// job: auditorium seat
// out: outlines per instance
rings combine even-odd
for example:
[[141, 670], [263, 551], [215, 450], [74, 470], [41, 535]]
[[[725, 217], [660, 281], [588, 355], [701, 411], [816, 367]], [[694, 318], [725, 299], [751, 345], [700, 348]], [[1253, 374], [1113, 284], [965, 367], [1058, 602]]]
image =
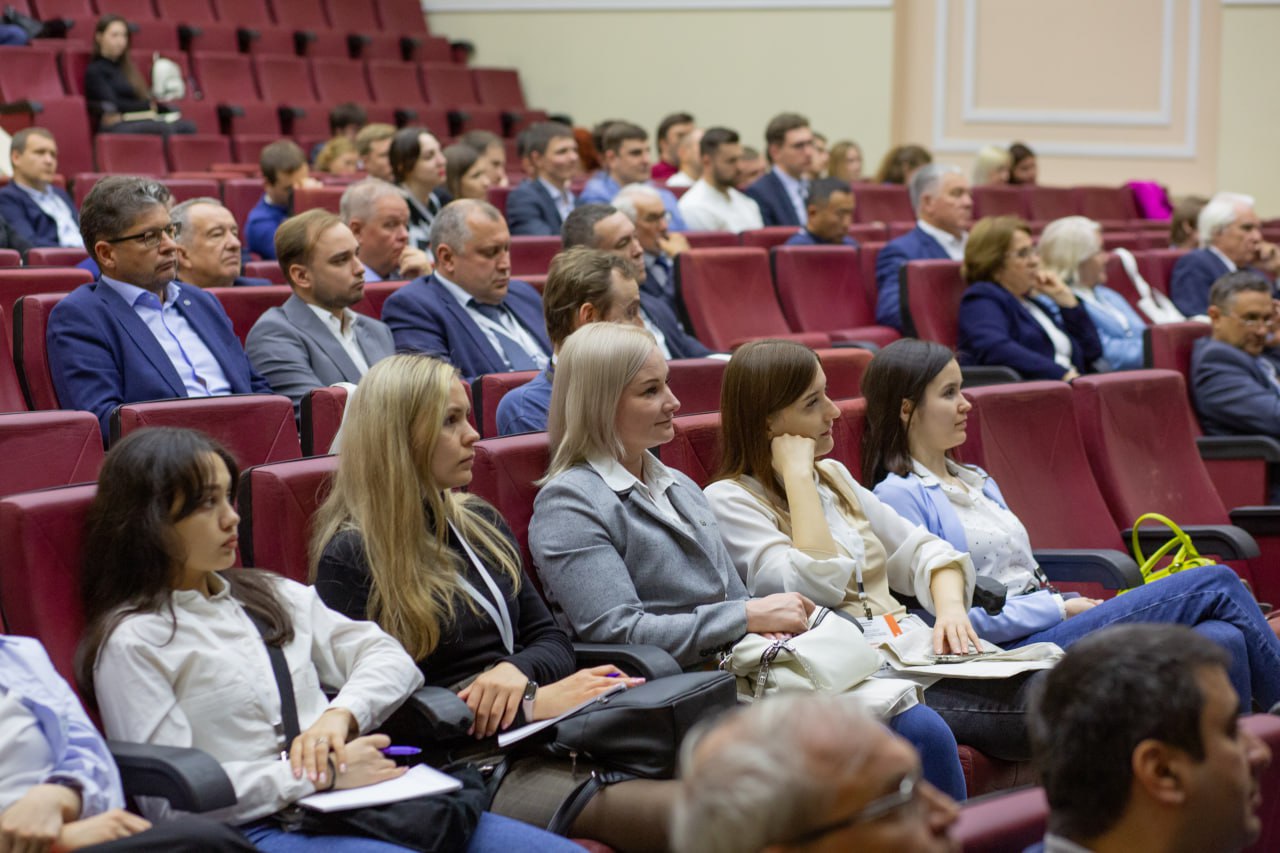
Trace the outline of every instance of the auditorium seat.
[[505, 218], [507, 201], [510, 194], [515, 187], [511, 186], [503, 187], [499, 186], [487, 188], [487, 201], [499, 210]]
[[[223, 182], [222, 195], [224, 205], [228, 208], [235, 218], [240, 228], [241, 234], [245, 234], [245, 222], [249, 213], [263, 195], [264, 191], [262, 178], [234, 178]], [[256, 156], [252, 162], [257, 162]]]
[[528, 529], [538, 488], [535, 482], [546, 474], [550, 459], [547, 433], [541, 432], [482, 440], [475, 443], [471, 483], [467, 490], [486, 500], [496, 508], [506, 522], [520, 547], [523, 563], [534, 582], [541, 588], [528, 547]]
[[27, 47], [0, 47], [0, 101], [7, 102], [27, 100], [37, 101], [65, 99], [68, 95], [58, 68], [56, 53], [43, 50], [33, 50]]
[[526, 274], [537, 275], [547, 274], [552, 259], [561, 251], [562, 244], [560, 238], [555, 236], [536, 236], [519, 235], [511, 237], [511, 275], [517, 279]]
[[748, 247], [762, 248], [767, 251], [784, 243], [800, 230], [797, 226], [772, 226], [763, 228], [747, 230], [740, 233], [739, 238], [742, 245]]
[[209, 290], [219, 301], [230, 319], [234, 330], [242, 345], [255, 322], [267, 309], [282, 305], [293, 293], [287, 285], [270, 286], [218, 288]]
[[22, 264], [22, 256], [17, 250], [11, 249], [0, 249], [0, 269], [7, 269], [20, 267]]
[[274, 27], [276, 22], [268, 5], [260, 0], [212, 0], [213, 9], [220, 22], [246, 28]]
[[674, 439], [658, 448], [658, 453], [664, 464], [685, 474], [700, 488], [707, 486], [719, 463], [720, 411], [711, 411], [697, 414], [680, 414], [673, 419]]
[[513, 137], [532, 123], [547, 120], [546, 111], [530, 109], [527, 105], [521, 85], [518, 70], [503, 68], [475, 68], [471, 70], [474, 87], [479, 103], [501, 111], [504, 133], [508, 137]]
[[1141, 218], [1130, 187], [1086, 186], [1078, 186], [1074, 188], [1078, 209], [1081, 215], [1103, 223], [1126, 223]]
[[1080, 213], [1080, 207], [1073, 188], [1032, 185], [1023, 189], [1026, 202], [1026, 210], [1031, 220], [1045, 222]]
[[[53, 267], [31, 267], [15, 269], [10, 268], [0, 269], [0, 310], [11, 316], [14, 312], [14, 305], [21, 297], [32, 294], [47, 293], [66, 294], [83, 284], [92, 282], [95, 278], [91, 272], [71, 266]], [[43, 254], [36, 259], [43, 260]], [[41, 251], [33, 249], [32, 253]]]
[[1146, 239], [1134, 231], [1103, 231], [1101, 235], [1104, 250], [1109, 251], [1119, 248], [1127, 249], [1131, 252], [1142, 250], [1145, 246]]
[[102, 0], [94, 3], [98, 14], [112, 13], [120, 15], [128, 20], [131, 24], [157, 20], [155, 8], [151, 0]]
[[218, 198], [220, 194], [220, 182], [213, 178], [205, 178], [201, 179], [191, 178], [164, 177], [160, 180], [170, 191], [174, 204], [178, 204], [194, 198]]
[[484, 374], [472, 383], [476, 424], [481, 437], [491, 437], [499, 435], [497, 423], [497, 412], [500, 401], [509, 392], [528, 383], [538, 375], [538, 370]]
[[26, 412], [29, 408], [16, 367], [12, 342], [14, 338], [12, 328], [9, 324], [9, 316], [0, 308], [0, 412]]
[[158, 15], [161, 20], [169, 20], [187, 24], [214, 24], [218, 22], [212, 5], [209, 0], [154, 0]]
[[21, 79], [11, 79], [11, 69], [5, 66], [14, 56], [7, 51], [32, 51], [25, 48], [0, 48], [0, 113], [22, 118], [6, 119], [4, 125], [11, 133], [26, 126], [35, 125], [48, 129], [59, 143], [59, 167], [63, 174], [71, 175], [93, 170], [93, 152], [87, 105], [82, 97], [52, 97], [45, 99], [35, 99], [24, 92]]
[[250, 261], [243, 265], [245, 277], [264, 278], [276, 285], [287, 285], [278, 261], [270, 261]]
[[308, 457], [328, 454], [342, 424], [348, 393], [346, 388], [338, 386], [326, 386], [313, 389], [302, 398], [300, 409], [300, 436], [303, 455]]
[[[88, 254], [84, 248], [64, 247], [39, 247], [28, 250], [27, 261], [27, 268], [46, 267], [68, 268], [74, 267], [88, 258]], [[79, 275], [74, 277], [79, 280]]]
[[961, 299], [967, 286], [961, 275], [959, 262], [948, 260], [929, 260], [925, 261], [911, 261], [904, 265], [900, 274], [902, 326], [905, 333], [955, 349], [958, 337], [958, 315]]
[[721, 385], [727, 362], [721, 358], [672, 359], [668, 364], [668, 386], [680, 402], [680, 414], [689, 414], [718, 410], [720, 406]]
[[856, 223], [849, 226], [848, 233], [857, 243], [884, 241], [887, 237], [887, 227], [880, 223]]
[[864, 349], [847, 347], [845, 348], [828, 348], [816, 350], [827, 379], [827, 393], [830, 398], [837, 401], [861, 396], [861, 384], [862, 378], [873, 357], [872, 352]]
[[266, 25], [249, 28], [241, 27], [238, 31], [241, 51], [252, 55], [293, 55], [297, 53], [298, 36], [292, 28]]
[[1134, 253], [1139, 272], [1151, 287], [1158, 289], [1168, 296], [1173, 267], [1182, 256], [1186, 254], [1188, 250], [1180, 249], [1156, 249]]
[[300, 187], [294, 190], [294, 213], [301, 213], [307, 210], [318, 208], [337, 214], [340, 208], [340, 201], [346, 186], [323, 186], [321, 187]]
[[952, 828], [952, 837], [959, 842], [964, 853], [1020, 853], [1041, 841], [1046, 830], [1048, 807], [1043, 788], [1031, 787], [983, 798], [963, 804], [957, 821]]
[[[206, 100], [217, 105], [223, 126], [234, 138], [242, 134], [263, 135], [279, 139], [281, 127], [276, 104], [264, 102], [260, 96], [253, 65], [254, 58], [245, 55], [227, 52], [191, 53], [192, 70], [202, 89]], [[237, 150], [237, 157], [244, 160], [243, 155]]]
[[338, 464], [338, 456], [325, 456], [257, 465], [243, 470], [237, 492], [240, 521], [239, 530], [241, 562], [246, 566], [272, 571], [306, 584], [309, 574], [308, 548], [314, 514], [327, 495]]
[[865, 292], [857, 249], [845, 246], [776, 246], [771, 256], [775, 286], [783, 313], [793, 332], [827, 332], [833, 341], [865, 341], [883, 347], [901, 336], [894, 328], [877, 325]]
[[0, 496], [37, 489], [95, 481], [104, 456], [100, 425], [92, 413], [83, 411], [41, 411], [0, 414], [0, 458], [7, 460], [0, 468]]
[[859, 251], [859, 259], [862, 270], [862, 279], [868, 302], [868, 306], [874, 316], [878, 298], [878, 285], [875, 273], [875, 267], [879, 252], [886, 245], [886, 241], [868, 241], [861, 244]]
[[48, 363], [46, 344], [46, 331], [49, 311], [66, 295], [59, 293], [40, 293], [21, 297], [14, 305], [13, 350], [16, 370], [29, 406], [33, 410], [51, 410], [60, 408]]
[[791, 333], [777, 301], [770, 272], [767, 253], [763, 249], [745, 248], [694, 249], [679, 254], [676, 267], [677, 285], [699, 340], [715, 350], [728, 351], [748, 340], [764, 337], [776, 337], [797, 340], [808, 346], [823, 347], [831, 345], [829, 335], [811, 332]]
[[323, 102], [333, 104], [348, 102], [364, 104], [372, 100], [362, 63], [337, 59], [314, 59], [309, 61], [313, 85], [318, 98]]
[[691, 248], [695, 249], [716, 248], [730, 248], [740, 246], [740, 241], [738, 235], [728, 231], [688, 231], [683, 233]]
[[865, 398], [860, 397], [853, 399], [834, 400], [841, 413], [832, 428], [833, 447], [829, 456], [843, 464], [857, 481], [862, 482], [862, 441], [865, 430], [867, 405]]
[[1108, 259], [1105, 268], [1105, 285], [1120, 294], [1145, 321], [1146, 317], [1138, 307], [1140, 296], [1133, 281], [1130, 277], [1117, 255], [1111, 254]]
[[469, 69], [458, 65], [435, 63], [423, 63], [418, 65], [422, 89], [428, 103], [434, 106], [446, 108], [449, 112], [450, 133], [455, 136], [477, 128], [504, 135], [504, 129], [500, 109], [480, 104]]
[[428, 24], [419, 0], [375, 0], [374, 6], [383, 31], [397, 33], [426, 36], [429, 32]]
[[404, 281], [390, 281], [384, 282], [366, 283], [364, 287], [364, 296], [361, 301], [350, 307], [356, 311], [377, 319], [381, 318], [382, 307], [388, 297], [397, 290], [408, 282]]
[[[346, 33], [327, 29], [327, 24], [323, 26], [317, 21], [315, 27], [295, 28], [295, 39], [299, 53], [309, 58], [351, 59], [351, 47]], [[314, 7], [301, 17], [288, 19], [298, 21], [310, 21], [317, 9]]]
[[218, 440], [231, 452], [242, 469], [257, 464], [301, 458], [302, 454], [292, 404], [286, 396], [268, 394], [239, 394], [199, 398], [179, 398], [121, 405], [111, 414], [109, 446], [137, 429], [154, 426], [182, 427], [201, 430]]
[[973, 203], [972, 217], [975, 222], [981, 218], [995, 216], [1014, 216], [1025, 219], [1028, 215], [1026, 200], [1022, 188], [1015, 186], [986, 185], [973, 187], [971, 191]]
[[365, 63], [365, 70], [368, 86], [375, 102], [390, 104], [412, 104], [425, 103], [428, 99], [422, 91], [420, 81], [415, 65], [388, 60], [371, 59]]
[[886, 184], [862, 184], [856, 188], [855, 220], [860, 223], [912, 223], [913, 228], [916, 217], [911, 204], [908, 190], [905, 186]]

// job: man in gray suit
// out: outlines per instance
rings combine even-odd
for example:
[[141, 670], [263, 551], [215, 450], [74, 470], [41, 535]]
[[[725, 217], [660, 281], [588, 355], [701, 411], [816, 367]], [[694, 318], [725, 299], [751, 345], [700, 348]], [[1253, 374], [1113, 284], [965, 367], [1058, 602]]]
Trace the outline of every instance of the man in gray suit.
[[350, 229], [334, 214], [316, 208], [285, 221], [275, 233], [277, 259], [294, 294], [281, 306], [269, 309], [257, 321], [247, 337], [245, 348], [251, 363], [266, 378], [274, 392], [291, 397], [298, 412], [301, 400], [311, 389], [341, 382], [358, 382], [372, 364], [395, 351], [392, 335], [386, 324], [350, 310], [363, 297], [364, 269], [358, 256], [358, 244]]

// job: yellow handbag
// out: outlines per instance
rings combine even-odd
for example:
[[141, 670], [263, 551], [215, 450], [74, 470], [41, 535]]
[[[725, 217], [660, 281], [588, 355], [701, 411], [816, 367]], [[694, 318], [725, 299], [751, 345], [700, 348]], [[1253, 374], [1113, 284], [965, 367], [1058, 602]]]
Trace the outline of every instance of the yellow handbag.
[[[1132, 550], [1144, 580], [1144, 584], [1149, 584], [1184, 570], [1216, 564], [1214, 560], [1200, 555], [1189, 536], [1174, 521], [1163, 515], [1155, 512], [1143, 514], [1135, 522], [1132, 529]], [[1139, 527], [1145, 520], [1154, 520], [1166, 525], [1174, 535], [1148, 557], [1143, 555], [1139, 541]], [[1162, 568], [1157, 568], [1162, 560], [1169, 555], [1171, 561]]]

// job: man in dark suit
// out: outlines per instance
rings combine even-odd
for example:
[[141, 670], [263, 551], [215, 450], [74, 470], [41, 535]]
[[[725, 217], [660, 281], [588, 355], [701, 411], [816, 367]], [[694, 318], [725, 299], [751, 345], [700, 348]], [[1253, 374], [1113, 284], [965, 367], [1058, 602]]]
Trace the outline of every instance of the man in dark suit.
[[1280, 438], [1280, 385], [1275, 362], [1264, 354], [1274, 315], [1270, 284], [1261, 276], [1251, 271], [1239, 271], [1222, 276], [1211, 286], [1208, 311], [1212, 326], [1212, 337], [1196, 340], [1192, 356], [1190, 378], [1193, 401], [1204, 432], [1213, 435], [1258, 434]]
[[19, 131], [12, 138], [10, 152], [13, 179], [0, 189], [0, 216], [18, 236], [33, 247], [80, 247], [84, 245], [79, 229], [79, 220], [73, 200], [65, 191], [52, 183], [57, 172], [58, 152], [56, 140], [50, 131], [39, 127], [30, 127]]
[[216, 199], [211, 197], [192, 198], [175, 206], [171, 209], [171, 219], [178, 228], [177, 240], [178, 276], [180, 280], [201, 288], [241, 286], [266, 286], [272, 284], [268, 279], [242, 276], [242, 245], [234, 215]]
[[1209, 292], [1214, 282], [1230, 272], [1256, 265], [1274, 267], [1266, 272], [1273, 273], [1276, 260], [1276, 247], [1263, 243], [1261, 231], [1261, 222], [1254, 209], [1254, 203], [1251, 197], [1230, 193], [1218, 193], [1200, 212], [1197, 223], [1201, 246], [1179, 259], [1173, 268], [1170, 283], [1170, 296], [1175, 305], [1188, 317], [1205, 314], [1210, 304]]
[[557, 122], [539, 122], [519, 135], [520, 158], [529, 163], [533, 171], [532, 177], [516, 186], [507, 197], [506, 214], [511, 233], [517, 235], [551, 236], [559, 235], [563, 222], [578, 201], [569, 188], [578, 160], [578, 146], [571, 127]]
[[245, 350], [254, 368], [266, 378], [275, 392], [291, 398], [298, 413], [302, 398], [315, 388], [342, 382], [357, 383], [375, 362], [396, 352], [392, 334], [384, 323], [350, 310], [364, 293], [364, 268], [358, 256], [359, 242], [338, 216], [321, 209], [313, 209], [285, 221], [275, 233], [276, 253], [294, 294], [281, 306], [270, 308], [257, 320], [246, 339]]
[[899, 272], [907, 262], [915, 260], [963, 260], [967, 234], [972, 218], [972, 198], [968, 179], [958, 167], [939, 164], [928, 164], [917, 171], [911, 180], [909, 189], [913, 207], [917, 215], [917, 228], [887, 243], [876, 257], [877, 293], [876, 322], [902, 331]]
[[773, 168], [746, 189], [746, 194], [756, 201], [760, 209], [765, 226], [802, 226], [806, 220], [807, 174], [811, 168], [814, 151], [813, 135], [806, 117], [793, 113], [783, 113], [773, 118], [768, 124], [765, 134], [768, 156]]
[[806, 227], [789, 238], [785, 244], [791, 246], [842, 245], [857, 248], [859, 244], [848, 234], [856, 204], [850, 183], [836, 178], [817, 178], [811, 184], [807, 205], [807, 220]]
[[81, 221], [82, 236], [101, 269], [101, 279], [74, 290], [51, 311], [46, 339], [50, 372], [62, 408], [93, 411], [107, 436], [111, 414], [120, 404], [176, 397], [196, 397], [240, 393], [272, 393], [269, 385], [251, 366], [218, 299], [195, 286], [178, 282], [176, 231], [164, 201], [168, 192], [156, 181], [135, 177], [111, 176], [97, 183], [85, 200]]
[[425, 252], [409, 243], [409, 208], [404, 196], [394, 185], [377, 178], [368, 178], [352, 184], [343, 192], [340, 203], [340, 215], [359, 243], [359, 259], [363, 266], [365, 283], [412, 279], [432, 272], [432, 263]]
[[382, 317], [393, 333], [397, 349], [422, 352], [446, 359], [456, 366], [468, 382], [483, 373], [541, 369], [549, 363], [551, 348], [544, 325], [542, 301], [536, 290], [526, 283], [511, 280], [510, 234], [500, 211], [486, 202], [462, 199], [445, 206], [432, 225], [430, 246], [436, 262], [435, 273], [404, 285], [384, 303]]

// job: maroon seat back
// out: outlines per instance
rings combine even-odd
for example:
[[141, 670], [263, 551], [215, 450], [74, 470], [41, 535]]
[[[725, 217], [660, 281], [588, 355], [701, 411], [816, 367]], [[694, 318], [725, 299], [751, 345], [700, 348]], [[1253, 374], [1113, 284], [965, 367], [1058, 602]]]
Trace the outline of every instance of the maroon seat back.
[[81, 411], [43, 411], [0, 414], [0, 457], [7, 461], [0, 468], [0, 496], [18, 492], [95, 481], [104, 456], [100, 426], [92, 413]]
[[1195, 341], [1211, 334], [1211, 327], [1207, 324], [1199, 322], [1183, 322], [1149, 326], [1145, 333], [1147, 343], [1144, 363], [1145, 367], [1176, 371], [1189, 381], [1191, 358]]
[[1023, 189], [1016, 186], [991, 186], [976, 186], [971, 189], [973, 204], [973, 217], [975, 221], [981, 218], [995, 216], [1013, 216], [1025, 218], [1029, 215]]
[[[83, 284], [92, 282], [94, 278], [91, 272], [71, 266], [61, 267], [31, 267], [15, 269], [10, 268], [0, 269], [0, 309], [9, 315], [13, 315], [15, 303], [25, 295], [44, 293], [66, 294]], [[44, 254], [38, 254], [36, 259], [44, 259]], [[33, 248], [29, 254], [42, 251]]]
[[850, 399], [861, 396], [861, 380], [874, 355], [868, 349], [850, 348], [828, 348], [816, 350], [826, 376], [828, 396], [833, 400]]
[[309, 572], [308, 550], [314, 514], [327, 495], [338, 465], [338, 456], [319, 456], [255, 466], [243, 471], [238, 489], [238, 508], [241, 517], [239, 531], [242, 563], [246, 566], [270, 570], [300, 582], [307, 583]]
[[492, 504], [503, 517], [519, 544], [525, 568], [531, 578], [536, 578], [528, 544], [528, 530], [538, 489], [535, 481], [545, 475], [550, 461], [547, 433], [528, 434], [481, 440], [474, 445], [473, 478], [468, 490]]
[[1168, 296], [1173, 267], [1182, 256], [1188, 253], [1186, 249], [1155, 249], [1134, 253], [1139, 272], [1151, 287], [1158, 289]]
[[523, 110], [527, 106], [522, 88], [518, 71], [514, 69], [488, 68], [475, 68], [471, 70], [474, 89], [480, 103], [506, 110]]
[[681, 404], [680, 412], [685, 415], [718, 410], [720, 406], [721, 385], [727, 362], [722, 359], [698, 358], [694, 359], [680, 359], [669, 361], [668, 385]]
[[426, 101], [415, 66], [401, 62], [386, 60], [369, 60], [366, 64], [366, 76], [369, 87], [375, 101], [382, 103], [403, 103], [412, 104]]
[[849, 226], [848, 234], [859, 243], [872, 242], [881, 242], [887, 239], [888, 231], [887, 226], [880, 223], [856, 223]]
[[451, 64], [423, 63], [418, 66], [423, 92], [428, 102], [436, 106], [455, 108], [480, 104], [469, 69]]
[[[252, 62], [248, 56], [223, 52], [192, 53], [191, 62], [193, 71], [207, 100], [217, 103], [243, 105], [261, 100]], [[271, 132], [275, 128], [260, 128], [258, 132]]]
[[170, 166], [176, 171], [206, 171], [215, 163], [228, 162], [232, 157], [230, 140], [223, 135], [201, 133], [189, 135], [173, 135], [168, 138], [167, 143]]
[[1141, 316], [1145, 317], [1138, 308], [1138, 303], [1140, 296], [1132, 280], [1117, 255], [1112, 255], [1108, 258], [1105, 270], [1105, 285], [1120, 294]]
[[0, 268], [17, 268], [22, 266], [22, 258], [19, 252], [13, 249], [0, 249]]
[[1051, 187], [1035, 185], [1025, 187], [1026, 209], [1030, 219], [1040, 221], [1054, 220], [1079, 213], [1079, 204], [1073, 189], [1068, 187]]
[[1077, 186], [1075, 190], [1079, 212], [1083, 215], [1097, 221], [1126, 221], [1140, 218], [1132, 191], [1129, 187], [1085, 186]]
[[96, 164], [99, 171], [145, 175], [157, 175], [167, 172], [163, 137], [146, 134], [107, 134], [96, 135], [94, 142]]
[[28, 410], [27, 401], [23, 393], [14, 358], [12, 327], [8, 324], [5, 312], [0, 308], [0, 412], [24, 412]]
[[303, 399], [300, 408], [301, 420], [301, 446], [304, 456], [322, 455], [329, 453], [334, 440], [342, 424], [348, 393], [344, 387], [327, 386], [313, 389]]
[[307, 59], [289, 56], [256, 56], [252, 60], [260, 92], [264, 101], [283, 104], [300, 105], [314, 104], [319, 102], [312, 85]]
[[283, 305], [293, 292], [286, 284], [273, 286], [214, 288], [209, 291], [216, 297], [230, 319], [234, 330], [242, 345], [257, 319], [269, 308]]
[[274, 26], [275, 21], [267, 4], [256, 0], [212, 0], [214, 11], [220, 21], [241, 26], [254, 28]]
[[794, 226], [771, 226], [758, 229], [743, 231], [738, 235], [742, 246], [762, 248], [768, 250], [776, 246], [781, 246], [801, 229]]
[[560, 237], [550, 236], [540, 236], [519, 235], [511, 237], [511, 276], [518, 278], [524, 275], [543, 275], [547, 273], [552, 259], [561, 251], [562, 243]]
[[904, 311], [903, 324], [906, 329], [914, 328], [917, 338], [936, 342], [953, 349], [957, 346], [959, 308], [966, 284], [960, 273], [960, 262], [948, 260], [910, 261], [904, 267], [903, 284], [905, 291], [901, 304]]
[[911, 205], [909, 193], [905, 186], [888, 184], [862, 184], [855, 188], [856, 203], [855, 214], [856, 221], [862, 223], [879, 222], [883, 223], [900, 222], [914, 222], [916, 218], [914, 210]]
[[15, 304], [13, 349], [16, 369], [29, 405], [34, 410], [51, 410], [60, 408], [47, 358], [46, 331], [49, 313], [66, 294], [51, 294], [43, 293], [24, 296]]
[[121, 405], [112, 413], [110, 427], [110, 445], [139, 428], [155, 426], [181, 427], [200, 430], [226, 446], [242, 469], [255, 465], [300, 458], [302, 454], [292, 404], [288, 397], [266, 394], [250, 394], [197, 398], [182, 398]]
[[243, 264], [243, 274], [247, 277], [265, 279], [278, 286], [285, 285], [284, 274], [277, 261], [251, 261]]
[[342, 186], [323, 186], [319, 187], [302, 187], [294, 190], [294, 210], [298, 213], [317, 208], [326, 210], [332, 213], [339, 213], [341, 198], [346, 188]]
[[693, 249], [714, 248], [731, 248], [740, 245], [739, 235], [725, 231], [688, 231], [683, 234]]
[[380, 319], [382, 307], [388, 297], [401, 287], [408, 283], [407, 281], [391, 281], [387, 282], [365, 283], [362, 300], [351, 307], [354, 310], [376, 319]]
[[859, 250], [859, 258], [862, 271], [862, 278], [864, 290], [867, 296], [868, 307], [873, 317], [877, 305], [878, 295], [878, 283], [876, 277], [875, 268], [879, 252], [887, 243], [883, 241], [863, 242]]
[[673, 421], [675, 435], [672, 441], [662, 446], [658, 452], [665, 465], [685, 473], [701, 488], [706, 486], [719, 463], [720, 413], [715, 411], [703, 413], [677, 416]]
[[481, 437], [490, 437], [499, 435], [497, 424], [497, 412], [500, 401], [508, 392], [526, 384], [538, 375], [538, 370], [485, 374], [479, 377], [478, 384], [473, 384], [476, 407], [479, 411], [476, 421]]
[[965, 803], [961, 809], [957, 823], [952, 827], [952, 837], [957, 839], [965, 853], [1019, 853], [1041, 841], [1046, 831], [1048, 807], [1043, 788], [1033, 787], [996, 795]]
[[862, 441], [865, 430], [867, 405], [865, 398], [855, 398], [836, 401], [841, 413], [832, 428], [833, 446], [830, 457], [844, 464], [849, 470], [855, 479], [861, 481], [862, 456]]
[[429, 28], [419, 0], [376, 0], [375, 5], [383, 31], [409, 35], [427, 35]]
[[357, 61], [347, 61], [330, 58], [317, 58], [309, 61], [315, 90], [321, 101], [329, 103], [354, 102], [363, 104], [372, 99], [362, 64]]
[[791, 328], [796, 331], [837, 332], [833, 337], [839, 339], [857, 338], [885, 346], [900, 336], [896, 330], [877, 325], [867, 295], [857, 249], [845, 246], [778, 246], [772, 253], [774, 279], [780, 305]]

